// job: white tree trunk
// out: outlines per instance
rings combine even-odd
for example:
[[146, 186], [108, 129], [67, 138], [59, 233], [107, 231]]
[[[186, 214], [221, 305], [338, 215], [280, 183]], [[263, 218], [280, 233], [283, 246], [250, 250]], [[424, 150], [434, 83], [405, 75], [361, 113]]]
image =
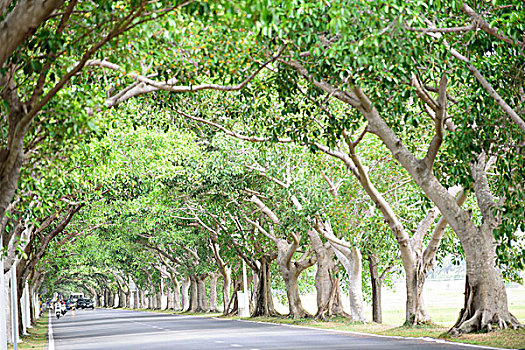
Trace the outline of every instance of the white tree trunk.
[[208, 312], [210, 311], [209, 304], [207, 299], [206, 290], [206, 286], [205, 282], [207, 277], [206, 275], [199, 275], [197, 278], [197, 287], [198, 303], [198, 307], [197, 311], [200, 312]]
[[350, 249], [333, 244], [333, 247], [337, 257], [347, 272], [349, 279], [348, 283], [350, 306], [350, 311], [353, 322], [367, 322], [364, 310], [364, 301], [362, 293], [362, 259], [360, 251], [356, 248]]
[[181, 296], [182, 310], [184, 311], [188, 311], [186, 310], [190, 309], [190, 305], [189, 290], [191, 281], [189, 276], [186, 276], [182, 282], [181, 285]]
[[217, 290], [217, 282], [219, 275], [218, 273], [211, 273], [210, 276], [210, 303], [209, 307], [211, 312], [217, 312], [219, 311], [218, 307]]

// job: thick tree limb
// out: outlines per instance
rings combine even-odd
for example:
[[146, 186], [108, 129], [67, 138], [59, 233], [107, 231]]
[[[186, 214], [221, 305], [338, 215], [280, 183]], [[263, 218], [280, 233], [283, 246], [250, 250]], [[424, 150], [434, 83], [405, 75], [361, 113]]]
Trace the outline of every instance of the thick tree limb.
[[[26, 38], [31, 33], [42, 24], [53, 11], [62, 5], [63, 0], [23, 0], [17, 2], [12, 11], [8, 13], [0, 24], [0, 67], [2, 67], [6, 61], [13, 53], [16, 49]], [[4, 5], [4, 0], [1, 5], [8, 7], [8, 4]]]
[[438, 107], [435, 114], [435, 134], [430, 144], [426, 155], [424, 160], [429, 168], [432, 168], [436, 157], [440, 148], [442, 144], [443, 138], [443, 127], [446, 114], [447, 93], [446, 91], [448, 80], [445, 72], [441, 78], [439, 88], [439, 93], [437, 107]]
[[[496, 102], [504, 111], [517, 126], [525, 133], [525, 122], [514, 110], [511, 106], [507, 104], [505, 100], [500, 96], [492, 86], [481, 73], [472, 63], [468, 58], [461, 54], [455, 49], [445, 40], [443, 40], [443, 43], [448, 50], [452, 56], [466, 64], [467, 68], [474, 76], [482, 86], [487, 92]], [[440, 38], [442, 34], [433, 34], [429, 33], [428, 35], [430, 35], [435, 38]], [[431, 22], [427, 21], [430, 26], [433, 26]]]
[[410, 239], [411, 246], [413, 247], [414, 251], [419, 252], [423, 244], [423, 240], [437, 216], [438, 214], [438, 209], [434, 207], [430, 209], [427, 213], [426, 217], [420, 221], [413, 236]]
[[462, 11], [469, 16], [473, 23], [473, 24], [480, 28], [487, 33], [505, 42], [505, 43], [525, 49], [525, 42], [517, 40], [514, 40], [508, 37], [501, 31], [495, 27], [491, 27], [489, 23], [479, 14], [475, 12], [472, 8], [465, 3], [463, 3], [462, 7]]
[[[243, 88], [260, 73], [260, 71], [273, 62], [281, 55], [284, 50], [285, 46], [283, 46], [278, 49], [277, 53], [261, 65], [244, 80], [240, 83], [236, 85], [202, 84], [199, 85], [181, 86], [176, 85], [179, 80], [176, 78], [171, 78], [164, 82], [155, 81], [143, 75], [136, 73], [128, 73], [129, 77], [140, 83], [133, 88], [127, 90], [125, 94], [118, 94], [115, 96], [107, 99], [105, 103], [107, 107], [113, 107], [130, 98], [146, 93], [160, 90], [179, 93], [182, 92], [195, 92], [205, 90], [232, 91], [237, 91]], [[92, 66], [96, 66], [124, 72], [124, 69], [118, 65], [104, 60], [90, 60], [87, 65]]]
[[278, 61], [292, 68], [307, 80], [315, 86], [326, 92], [342, 101], [347, 103], [357, 108], [360, 104], [359, 100], [354, 93], [340, 90], [323, 81], [318, 81], [313, 78], [302, 64], [297, 61], [291, 60], [278, 59]]
[[271, 232], [266, 231], [259, 223], [250, 219], [246, 217], [245, 219], [251, 224], [255, 227], [269, 239], [273, 242], [276, 243], [277, 243], [278, 240], [271, 230], [269, 231]]
[[434, 27], [426, 28], [422, 28], [406, 27], [404, 28], [410, 31], [425, 33], [452, 33], [467, 32], [475, 29], [477, 27], [473, 24], [471, 24], [471, 25], [458, 27], [440, 28]]
[[492, 195], [489, 185], [486, 168], [487, 161], [485, 152], [478, 155], [477, 160], [471, 164], [471, 169], [474, 180], [473, 186], [477, 201], [479, 207], [483, 217], [483, 225], [491, 225], [493, 230], [497, 225], [498, 220], [494, 214], [494, 209], [496, 205], [495, 199]]
[[267, 174], [266, 169], [265, 169], [261, 167], [255, 167], [247, 165], [245, 165], [243, 166], [251, 171], [256, 171], [262, 176], [270, 180], [280, 186], [284, 188], [288, 188], [290, 186], [278, 179]]
[[332, 195], [333, 197], [337, 197], [338, 195], [338, 190], [332, 180], [323, 172], [321, 172], [323, 178], [328, 185], [329, 187], [329, 191]]
[[[446, 227], [448, 223], [447, 223], [446, 219], [442, 216], [435, 227], [431, 238], [423, 254], [423, 266], [428, 266], [434, 258], [441, 241], [443, 235]], [[466, 195], [464, 190], [460, 189], [458, 194], [456, 198], [457, 204], [461, 207], [466, 199]], [[448, 191], [453, 193], [457, 190], [453, 188]]]
[[257, 196], [253, 195], [250, 199], [250, 201], [256, 205], [274, 224], [279, 225], [280, 221], [276, 214], [261, 201]]

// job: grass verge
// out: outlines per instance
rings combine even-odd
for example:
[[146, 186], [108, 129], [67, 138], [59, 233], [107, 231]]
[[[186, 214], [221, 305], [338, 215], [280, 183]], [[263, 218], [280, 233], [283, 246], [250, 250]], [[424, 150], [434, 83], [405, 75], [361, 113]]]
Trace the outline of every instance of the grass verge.
[[[42, 318], [39, 319], [34, 327], [29, 329], [28, 330], [29, 336], [22, 336], [22, 341], [24, 342], [18, 344], [18, 349], [26, 349], [45, 350], [47, 343], [48, 312], [45, 312]], [[13, 345], [9, 345], [7, 349], [13, 349]]]
[[[521, 349], [525, 347], [525, 329], [513, 330], [498, 330], [488, 333], [478, 333], [468, 334], [457, 337], [451, 337], [445, 334], [449, 328], [438, 325], [427, 325], [412, 327], [399, 326], [371, 323], [364, 324], [356, 323], [349, 323], [346, 319], [339, 318], [328, 321], [318, 321], [310, 319], [301, 319], [295, 320], [287, 318], [267, 317], [259, 317], [255, 318], [246, 318], [246, 320], [275, 323], [280, 324], [289, 324], [317, 328], [356, 332], [389, 336], [418, 337], [424, 337], [442, 339], [453, 342], [504, 348], [517, 349]], [[239, 319], [238, 317], [233, 319]]]

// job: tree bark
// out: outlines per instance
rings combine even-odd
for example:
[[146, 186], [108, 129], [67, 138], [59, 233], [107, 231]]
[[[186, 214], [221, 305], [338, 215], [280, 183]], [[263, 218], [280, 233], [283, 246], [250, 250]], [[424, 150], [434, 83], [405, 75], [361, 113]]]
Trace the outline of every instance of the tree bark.
[[223, 281], [222, 291], [223, 309], [223, 313], [225, 316], [228, 312], [228, 306], [230, 302], [231, 284], [231, 268], [229, 267], [225, 267], [224, 271], [222, 271]]
[[339, 291], [339, 283], [334, 283], [335, 273], [334, 251], [329, 242], [323, 244], [317, 231], [312, 229], [308, 231], [308, 235], [317, 258], [317, 269], [315, 279], [317, 310], [315, 317], [319, 319], [324, 320], [332, 316], [348, 316], [344, 311], [341, 305], [338, 301]]
[[190, 285], [191, 281], [189, 276], [186, 276], [183, 280], [181, 286], [181, 301], [182, 311], [186, 311], [190, 310], [190, 300], [189, 293]]
[[372, 296], [372, 321], [378, 323], [382, 323], [382, 301], [381, 296], [382, 280], [378, 273], [377, 262], [377, 258], [373, 252], [368, 255], [370, 274], [371, 278]]
[[31, 33], [43, 23], [53, 11], [61, 6], [62, 1], [58, 0], [40, 0], [36, 1], [24, 0], [18, 2], [12, 11], [8, 13], [0, 24], [0, 68], [16, 49], [27, 37]]
[[253, 271], [257, 274], [258, 283], [256, 287], [255, 295], [254, 310], [251, 316], [253, 317], [266, 316], [279, 316], [279, 313], [274, 309], [273, 298], [271, 290], [271, 277], [270, 268], [271, 262], [276, 259], [274, 256], [267, 254], [258, 259], [258, 269]]
[[197, 276], [195, 275], [190, 275], [190, 307], [188, 311], [193, 312], [197, 312], [199, 308], [198, 293], [197, 280]]
[[290, 244], [283, 239], [278, 239], [276, 243], [278, 250], [278, 255], [277, 260], [278, 266], [286, 287], [290, 316], [295, 319], [308, 317], [312, 317], [303, 307], [299, 293], [298, 280], [299, 275], [307, 268], [315, 264], [316, 259], [312, 258], [308, 259], [304, 258], [300, 261], [296, 262], [292, 262], [291, 258], [296, 250], [297, 246], [296, 242]]
[[211, 312], [219, 312], [219, 311], [217, 303], [217, 282], [219, 275], [218, 273], [211, 273], [209, 274], [210, 278], [210, 303], [209, 308]]
[[198, 275], [196, 279], [197, 287], [197, 297], [198, 301], [197, 312], [205, 312], [205, 313], [210, 311], [210, 309], [207, 298], [206, 291], [206, 286], [205, 281], [208, 275], [204, 274], [202, 275]]

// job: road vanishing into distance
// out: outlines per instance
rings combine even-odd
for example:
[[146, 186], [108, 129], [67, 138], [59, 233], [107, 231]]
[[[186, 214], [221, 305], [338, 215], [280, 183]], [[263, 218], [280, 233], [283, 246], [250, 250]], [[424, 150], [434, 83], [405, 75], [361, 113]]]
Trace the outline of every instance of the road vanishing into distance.
[[154, 350], [158, 349], [183, 350], [256, 350], [321, 349], [325, 350], [360, 349], [380, 349], [465, 350], [474, 348], [455, 344], [430, 342], [419, 339], [402, 339], [324, 330], [273, 324], [220, 319], [213, 317], [203, 317], [107, 309], [70, 311], [58, 320], [52, 315], [48, 345], [49, 350], [80, 350], [95, 349], [114, 350], [118, 349], [133, 350]]

